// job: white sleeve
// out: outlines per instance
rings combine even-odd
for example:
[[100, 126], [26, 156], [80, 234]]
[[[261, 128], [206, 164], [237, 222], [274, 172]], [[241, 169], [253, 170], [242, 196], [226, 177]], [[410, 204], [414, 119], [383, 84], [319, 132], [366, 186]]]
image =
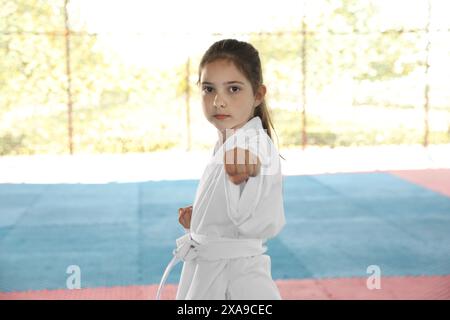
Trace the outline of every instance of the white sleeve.
[[247, 182], [241, 193], [241, 185], [236, 185], [227, 177], [225, 172], [225, 194], [228, 206], [228, 213], [229, 217], [235, 225], [239, 225], [249, 218], [254, 211], [264, 191], [267, 191], [270, 187], [270, 181], [260, 174], [255, 177], [250, 177]]
[[[278, 152], [273, 161], [278, 161], [276, 171], [272, 172], [262, 170], [256, 177], [250, 177], [244, 186], [233, 184], [224, 172], [224, 185], [228, 216], [233, 223], [238, 227], [242, 234], [249, 236], [269, 238], [278, 233], [284, 223], [284, 213], [282, 199], [281, 173], [279, 166]], [[258, 155], [260, 159], [268, 155], [253, 148], [247, 148]]]

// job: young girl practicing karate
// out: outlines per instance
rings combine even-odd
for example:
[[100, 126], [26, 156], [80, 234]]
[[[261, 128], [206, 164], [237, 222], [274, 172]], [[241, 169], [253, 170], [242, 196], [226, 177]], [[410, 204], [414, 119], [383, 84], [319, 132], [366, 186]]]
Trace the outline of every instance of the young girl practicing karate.
[[231, 39], [215, 42], [205, 53], [200, 63], [198, 83], [201, 87], [203, 112], [207, 120], [217, 128], [218, 138], [212, 157], [200, 179], [193, 206], [179, 209], [179, 221], [186, 230], [186, 234], [178, 239], [173, 258], [163, 276], [157, 296], [158, 300], [169, 272], [178, 261], [184, 261], [176, 299], [281, 299], [279, 292], [272, 278], [270, 257], [266, 253], [265, 241], [277, 235], [285, 224], [282, 194], [282, 177], [278, 152], [273, 143], [271, 134], [273, 127], [264, 99], [266, 91], [262, 76], [261, 63], [258, 52], [251, 44]]

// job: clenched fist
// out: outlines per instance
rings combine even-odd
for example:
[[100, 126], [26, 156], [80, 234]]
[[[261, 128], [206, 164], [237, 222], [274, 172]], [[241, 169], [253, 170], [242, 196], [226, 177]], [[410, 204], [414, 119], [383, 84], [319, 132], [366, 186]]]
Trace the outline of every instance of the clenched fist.
[[179, 208], [179, 216], [178, 220], [181, 225], [186, 229], [190, 229], [191, 218], [192, 214], [192, 210], [193, 206], [192, 205], [184, 208]]
[[258, 175], [260, 171], [261, 164], [259, 158], [253, 154], [249, 150], [238, 148], [237, 147], [233, 149], [228, 151], [224, 155], [224, 161], [225, 171], [228, 175], [229, 180], [237, 185], [243, 183], [241, 182], [247, 181], [249, 177], [254, 177]]

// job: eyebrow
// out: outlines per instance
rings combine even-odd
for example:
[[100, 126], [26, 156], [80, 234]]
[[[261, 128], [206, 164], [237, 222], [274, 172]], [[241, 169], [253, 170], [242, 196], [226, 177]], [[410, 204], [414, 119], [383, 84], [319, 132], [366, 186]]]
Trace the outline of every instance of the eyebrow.
[[[239, 81], [228, 81], [223, 83], [224, 85], [228, 84], [232, 84], [236, 83], [240, 84], [245, 85], [243, 82]], [[205, 84], [214, 85], [214, 83], [205, 81], [200, 84]]]

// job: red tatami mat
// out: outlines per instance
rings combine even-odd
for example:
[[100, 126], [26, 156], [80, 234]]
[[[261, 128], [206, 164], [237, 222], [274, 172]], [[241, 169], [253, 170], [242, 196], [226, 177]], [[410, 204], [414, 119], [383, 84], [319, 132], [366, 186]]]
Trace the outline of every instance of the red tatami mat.
[[413, 183], [423, 186], [432, 190], [450, 197], [450, 169], [429, 169], [425, 170], [403, 170], [387, 171], [396, 176]]
[[[369, 290], [366, 285], [367, 278], [350, 278], [330, 279], [282, 280], [276, 281], [283, 299], [317, 299], [321, 300], [338, 299], [425, 299], [450, 300], [450, 275], [445, 276], [381, 277], [381, 289]], [[101, 288], [90, 288], [75, 290], [46, 290], [4, 293], [0, 293], [0, 300], [25, 299], [57, 299], [102, 300], [117, 299], [121, 300], [132, 299], [140, 300], [145, 299], [154, 299], [158, 285], [150, 285], [148, 286], [136, 286]], [[176, 285], [166, 285], [163, 295], [163, 299], [175, 299]]]

